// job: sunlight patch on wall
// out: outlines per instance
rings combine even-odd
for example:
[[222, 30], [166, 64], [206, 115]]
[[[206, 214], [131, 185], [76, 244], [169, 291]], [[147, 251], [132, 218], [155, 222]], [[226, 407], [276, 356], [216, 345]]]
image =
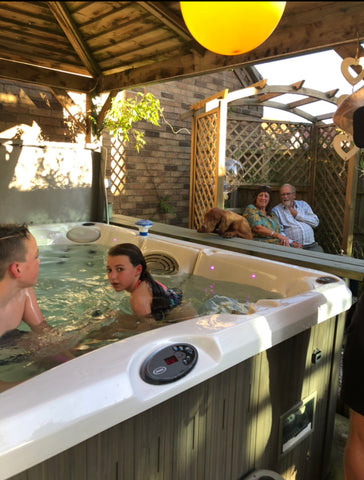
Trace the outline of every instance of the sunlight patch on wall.
[[0, 162], [5, 161], [13, 172], [12, 179], [7, 188], [21, 191], [27, 191], [49, 189], [66, 189], [92, 186], [92, 163], [90, 159], [90, 153], [78, 144], [48, 142], [40, 141], [40, 129], [38, 125], [33, 123], [32, 127], [25, 125], [18, 126], [1, 133], [0, 139], [2, 147], [2, 151], [0, 155]]
[[[72, 188], [90, 186], [91, 184], [92, 176], [89, 153], [83, 154], [83, 150], [77, 149], [70, 151], [69, 146], [65, 146], [57, 143], [58, 147], [51, 146], [46, 142], [44, 148], [40, 148], [24, 147], [23, 148], [15, 169], [13, 181], [9, 184], [9, 188], [15, 188], [20, 191], [30, 191], [35, 189], [66, 188]], [[66, 156], [64, 149], [67, 149]], [[32, 152], [28, 151], [32, 148]]]
[[0, 93], [0, 103], [3, 104], [3, 103], [8, 104], [16, 104], [18, 103], [18, 99], [16, 95], [8, 93], [2, 93], [4, 92]]

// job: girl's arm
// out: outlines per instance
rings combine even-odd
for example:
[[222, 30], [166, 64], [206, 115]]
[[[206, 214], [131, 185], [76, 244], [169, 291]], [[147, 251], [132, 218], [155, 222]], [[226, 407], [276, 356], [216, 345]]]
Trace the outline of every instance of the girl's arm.
[[141, 289], [141, 286], [139, 291], [132, 292], [129, 300], [131, 308], [136, 315], [141, 316], [146, 316], [151, 315], [151, 308], [152, 296], [149, 292], [145, 290], [144, 285]]

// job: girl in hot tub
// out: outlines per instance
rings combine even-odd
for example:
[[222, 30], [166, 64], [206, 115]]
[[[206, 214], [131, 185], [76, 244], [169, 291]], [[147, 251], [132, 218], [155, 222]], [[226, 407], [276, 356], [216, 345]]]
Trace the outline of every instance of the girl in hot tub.
[[[145, 259], [139, 248], [130, 242], [116, 245], [109, 249], [107, 257], [106, 268], [109, 281], [115, 291], [120, 292], [125, 290], [130, 293], [129, 303], [132, 310], [137, 316], [153, 318], [156, 321], [167, 320], [165, 321], [184, 320], [198, 314], [192, 308], [181, 308], [183, 294], [181, 290], [176, 288], [168, 288], [155, 280], [148, 271]], [[189, 304], [184, 304], [183, 307], [185, 307]]]

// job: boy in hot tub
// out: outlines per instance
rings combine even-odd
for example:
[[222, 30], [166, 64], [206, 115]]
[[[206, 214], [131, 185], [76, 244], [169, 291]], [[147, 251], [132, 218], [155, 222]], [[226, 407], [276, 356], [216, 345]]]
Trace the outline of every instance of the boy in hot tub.
[[[39, 253], [35, 238], [30, 232], [25, 224], [0, 224], [0, 346], [5, 344], [11, 340], [21, 336], [23, 332], [17, 329], [23, 320], [35, 334], [42, 334], [52, 329], [45, 320], [38, 304], [33, 288], [36, 283], [39, 270]], [[4, 382], [0, 380], [0, 392], [20, 382]], [[57, 360], [64, 361], [66, 357], [64, 358]]]
[[35, 239], [28, 229], [26, 225], [8, 224], [0, 224], [0, 340], [4, 336], [17, 329], [23, 320], [34, 332], [40, 333], [48, 326], [39, 308], [33, 287], [36, 283], [39, 269], [39, 252]]

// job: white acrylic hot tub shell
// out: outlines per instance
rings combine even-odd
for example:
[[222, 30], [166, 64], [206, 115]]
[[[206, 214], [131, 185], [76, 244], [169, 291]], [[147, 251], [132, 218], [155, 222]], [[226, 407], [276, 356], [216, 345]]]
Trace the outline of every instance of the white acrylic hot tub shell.
[[[235, 315], [225, 314], [205, 316], [146, 332], [84, 355], [41, 374], [5, 392], [0, 395], [0, 479], [6, 479], [119, 423], [146, 410], [291, 337], [348, 309], [351, 305], [351, 294], [342, 280], [334, 276], [336, 282], [324, 285], [316, 283], [317, 278], [326, 275], [321, 272], [292, 266], [195, 244], [149, 235], [141, 246], [143, 252], [156, 251], [166, 252], [178, 259], [181, 270], [212, 278], [243, 283], [259, 282], [259, 287], [280, 292], [285, 298], [277, 300], [260, 300], [255, 306], [255, 312], [249, 315]], [[181, 342], [192, 344], [198, 351], [198, 362], [189, 374], [175, 382], [163, 385], [150, 385], [141, 379], [139, 371], [144, 359], [163, 346]], [[140, 239], [135, 231], [96, 223], [95, 227], [102, 233], [98, 241], [107, 245], [122, 242], [139, 243]], [[64, 236], [73, 224], [44, 226], [31, 228], [39, 244], [60, 243], [72, 243]]]

